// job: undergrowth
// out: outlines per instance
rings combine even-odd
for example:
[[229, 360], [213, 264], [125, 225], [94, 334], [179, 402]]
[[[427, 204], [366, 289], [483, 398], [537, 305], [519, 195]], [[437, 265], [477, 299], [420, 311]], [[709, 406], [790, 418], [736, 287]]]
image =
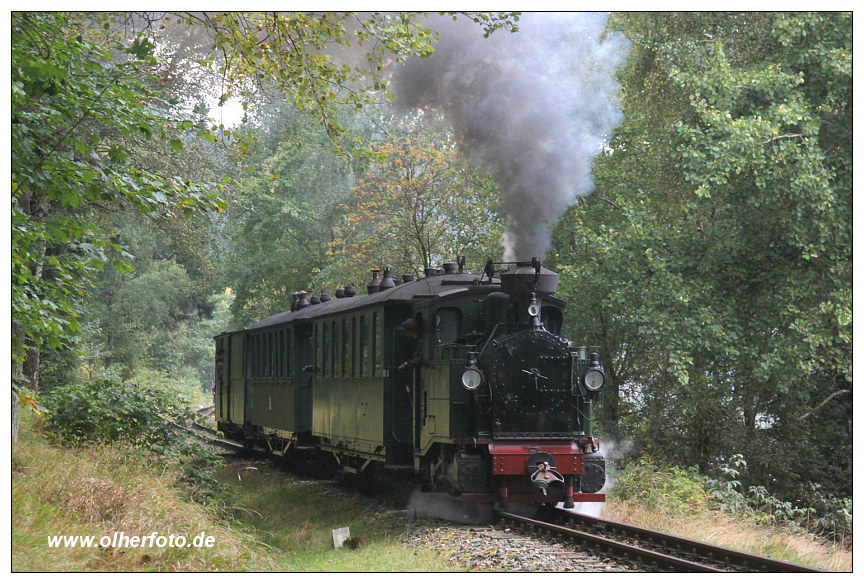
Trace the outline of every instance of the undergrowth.
[[122, 380], [118, 377], [108, 375], [93, 380], [56, 387], [44, 392], [40, 397], [46, 435], [57, 443], [72, 446], [87, 444], [102, 445], [115, 445], [150, 464], [161, 465], [176, 463], [182, 470], [178, 480], [193, 499], [202, 502], [211, 500], [223, 488], [214, 476], [222, 465], [222, 460], [213, 448], [197, 439], [187, 425], [197, 416], [189, 403], [177, 394], [174, 387], [164, 380], [151, 379], [144, 383]]
[[[851, 548], [851, 502], [834, 517], [816, 516], [814, 508], [800, 506], [774, 498], [764, 486], [743, 486], [738, 479], [744, 467], [743, 458], [735, 456], [718, 470], [721, 478], [713, 479], [699, 473], [696, 468], [684, 469], [660, 463], [646, 457], [630, 462], [619, 469], [611, 469], [611, 486], [607, 493], [610, 502], [603, 514], [611, 519], [672, 532], [680, 535], [831, 570], [845, 570], [847, 553]], [[819, 529], [819, 524], [831, 526], [831, 531]]]
[[[250, 461], [237, 461], [223, 467], [217, 475], [224, 489], [206, 506], [191, 501], [187, 492], [176, 489], [180, 471], [176, 463], [148, 464], [146, 452], [86, 441], [74, 445], [44, 438], [45, 420], [26, 411], [12, 459], [12, 570], [16, 572], [122, 572], [155, 571], [205, 572], [215, 571], [300, 572], [435, 572], [455, 569], [432, 551], [405, 548], [400, 539], [408, 518], [401, 512], [385, 512], [362, 497], [325, 482], [303, 480]], [[146, 536], [154, 532], [190, 538], [202, 533], [214, 538], [213, 547], [126, 547], [120, 546], [50, 547], [47, 538], [60, 535], [101, 537], [119, 533], [129, 536]], [[359, 549], [333, 548], [331, 529], [349, 526], [352, 537], [361, 537], [365, 543]]]

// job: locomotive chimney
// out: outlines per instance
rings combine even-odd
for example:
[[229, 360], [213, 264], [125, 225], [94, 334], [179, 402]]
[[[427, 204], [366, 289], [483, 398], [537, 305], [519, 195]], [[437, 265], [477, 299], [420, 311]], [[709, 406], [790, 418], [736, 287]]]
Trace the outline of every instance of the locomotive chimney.
[[543, 268], [539, 258], [535, 257], [529, 262], [518, 262], [516, 267], [500, 273], [502, 292], [508, 294], [514, 299], [526, 297], [532, 292], [539, 296], [555, 294], [559, 279], [559, 274]]

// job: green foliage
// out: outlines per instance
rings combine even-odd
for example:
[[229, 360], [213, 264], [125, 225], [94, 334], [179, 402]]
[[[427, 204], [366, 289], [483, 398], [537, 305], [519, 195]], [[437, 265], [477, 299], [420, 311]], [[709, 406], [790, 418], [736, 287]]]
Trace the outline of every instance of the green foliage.
[[703, 486], [705, 479], [694, 470], [684, 470], [680, 468], [656, 463], [649, 458], [645, 458], [629, 463], [613, 475], [613, 485], [609, 492], [610, 496], [636, 503], [650, 509], [661, 509], [672, 515], [685, 515], [703, 510], [708, 502], [708, 495]]
[[181, 115], [156, 91], [159, 61], [153, 56], [154, 40], [142, 33], [127, 41], [103, 35], [80, 16], [68, 13], [25, 12], [12, 14], [12, 284], [13, 358], [22, 363], [27, 352], [42, 346], [56, 348], [80, 331], [78, 302], [86, 290], [86, 276], [110, 262], [119, 270], [128, 270], [128, 255], [117, 241], [97, 227], [86, 215], [88, 208], [121, 204], [144, 214], [159, 214], [174, 209], [189, 216], [197, 211], [220, 211], [223, 207], [215, 186], [193, 184], [188, 178], [138, 165], [135, 155], [144, 143], [177, 140], [199, 130], [195, 122]]
[[[199, 65], [218, 72], [224, 81], [221, 103], [233, 96], [243, 96], [248, 101], [249, 85], [263, 80], [278, 88], [295, 109], [312, 112], [320, 126], [333, 138], [346, 134], [347, 128], [340, 119], [339, 110], [358, 112], [374, 104], [386, 92], [387, 78], [383, 70], [392, 62], [401, 62], [411, 56], [425, 57], [432, 54], [436, 33], [423, 25], [419, 14], [414, 12], [218, 12], [214, 13], [180, 13], [176, 16], [184, 26], [203, 26], [214, 37], [206, 42], [213, 49], [199, 59]], [[484, 28], [487, 35], [498, 29], [515, 30], [518, 16], [508, 13], [469, 13], [469, 17]], [[363, 147], [359, 137], [355, 137], [355, 146]]]
[[628, 66], [621, 76], [625, 120], [594, 167], [597, 190], [566, 215], [555, 238], [561, 286], [576, 298], [580, 309], [569, 311], [568, 334], [604, 347], [612, 387], [604, 395], [597, 414], [610, 434], [629, 427], [638, 445], [659, 459], [707, 471], [729, 451], [741, 452], [750, 464], [741, 477], [742, 491], [758, 498], [762, 484], [777, 498], [795, 502], [790, 509], [808, 508], [808, 484], [819, 483], [840, 498], [851, 495], [851, 394], [852, 188], [851, 13], [628, 13], [613, 16], [609, 26], [622, 29], [632, 44]]
[[220, 458], [211, 447], [204, 446], [194, 438], [194, 433], [186, 427], [195, 417], [195, 413], [166, 379], [149, 379], [150, 383], [141, 384], [123, 381], [116, 377], [106, 375], [87, 382], [56, 387], [41, 396], [45, 412], [45, 429], [47, 434], [64, 443], [71, 444], [91, 443], [104, 445], [115, 444], [127, 446], [136, 451], [145, 451], [156, 456], [158, 460], [182, 463], [184, 480], [194, 497], [205, 499], [220, 487], [214, 476], [222, 464]]
[[351, 281], [362, 282], [368, 279], [368, 268], [392, 264], [397, 271], [395, 277], [405, 272], [421, 276], [424, 268], [435, 266], [464, 254], [474, 262], [473, 268], [478, 273], [485, 258], [501, 256], [500, 240], [504, 221], [497, 209], [496, 189], [491, 178], [463, 163], [445, 133], [406, 124], [370, 147], [374, 161], [355, 181], [351, 196], [338, 206], [342, 212], [334, 229], [335, 235], [329, 246], [330, 266], [315, 280], [325, 286], [335, 287]]
[[794, 532], [809, 532], [851, 543], [852, 519], [852, 500], [848, 498], [838, 500], [825, 493], [821, 485], [813, 483], [805, 485], [808, 504], [802, 507], [795, 503], [782, 500], [772, 495], [766, 487], [759, 485], [743, 486], [739, 479], [748, 466], [742, 454], [735, 454], [726, 462], [719, 465], [716, 471], [718, 478], [710, 478], [706, 480], [705, 485], [712, 498], [718, 502], [720, 509], [751, 520], [757, 525], [780, 525]]
[[320, 270], [325, 262], [327, 243], [331, 237], [336, 203], [347, 194], [353, 172], [345, 160], [332, 155], [330, 140], [310, 115], [291, 110], [276, 115], [245, 163], [255, 170], [236, 182], [237, 199], [228, 212], [225, 233], [229, 242], [225, 268], [235, 294], [231, 309], [237, 321], [245, 322], [290, 309], [293, 292], [308, 287], [316, 270]]

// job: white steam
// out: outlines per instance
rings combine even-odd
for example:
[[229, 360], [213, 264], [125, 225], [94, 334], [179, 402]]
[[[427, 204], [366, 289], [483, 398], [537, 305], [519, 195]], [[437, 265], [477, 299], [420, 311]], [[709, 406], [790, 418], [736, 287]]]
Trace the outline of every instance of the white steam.
[[481, 27], [465, 19], [436, 18], [427, 23], [441, 34], [433, 57], [426, 59], [411, 59], [395, 74], [393, 88], [402, 105], [411, 108], [433, 108], [443, 112], [455, 130], [461, 149], [473, 160], [497, 176], [501, 195], [501, 206], [508, 219], [508, 230], [504, 237], [506, 261], [525, 260], [545, 254], [550, 242], [550, 231], [569, 205], [592, 190], [591, 163], [621, 119], [616, 93], [618, 87], [615, 73], [625, 57], [629, 45], [621, 33], [604, 36], [607, 14], [580, 13], [526, 13], [520, 18], [518, 32], [497, 31], [485, 39]]

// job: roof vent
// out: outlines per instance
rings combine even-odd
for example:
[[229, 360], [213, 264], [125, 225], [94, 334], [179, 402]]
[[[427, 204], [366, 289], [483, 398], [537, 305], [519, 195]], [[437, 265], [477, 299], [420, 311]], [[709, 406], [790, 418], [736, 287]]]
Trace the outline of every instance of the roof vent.
[[444, 274], [455, 274], [457, 271], [457, 264], [454, 262], [448, 262], [443, 264]]
[[357, 291], [355, 286], [353, 283], [349, 283], [344, 289], [345, 298], [346, 297], [351, 297], [355, 296]]
[[322, 293], [320, 297], [320, 300], [322, 303], [327, 302], [332, 300], [332, 298], [330, 294], [326, 293]]
[[383, 269], [383, 275], [379, 285], [379, 291], [383, 291], [392, 288], [396, 285], [391, 275], [392, 266], [385, 265]]
[[367, 285], [367, 290], [368, 294], [373, 294], [378, 292], [380, 288], [381, 281], [380, 274], [381, 270], [377, 268], [371, 269], [372, 275], [372, 279]]
[[414, 278], [413, 274], [404, 274], [403, 273], [402, 278], [403, 283], [407, 283], [411, 282], [415, 279]]

